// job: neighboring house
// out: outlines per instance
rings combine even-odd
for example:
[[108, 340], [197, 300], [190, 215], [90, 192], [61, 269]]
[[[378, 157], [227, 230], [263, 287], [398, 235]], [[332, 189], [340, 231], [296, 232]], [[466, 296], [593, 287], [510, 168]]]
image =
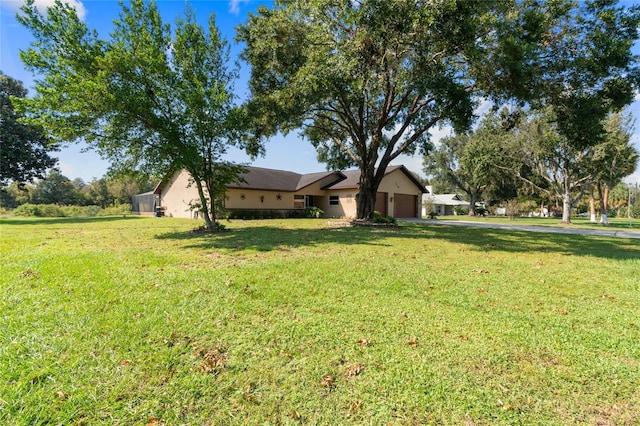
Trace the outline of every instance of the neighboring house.
[[[324, 211], [324, 217], [356, 217], [356, 198], [358, 190], [360, 171], [330, 172], [322, 172], [310, 174], [299, 174], [294, 172], [246, 166], [246, 172], [241, 175], [243, 182], [229, 185], [224, 204], [226, 209], [232, 211], [246, 210], [279, 211], [285, 218], [290, 211], [302, 210], [309, 207], [316, 207]], [[421, 196], [427, 189], [403, 166], [389, 166], [380, 185], [375, 210], [384, 216], [403, 217], [419, 217]], [[186, 218], [197, 218], [199, 213], [190, 207], [199, 201], [197, 190], [188, 171], [178, 171], [158, 184], [153, 193], [155, 201], [151, 212], [140, 209], [133, 212], [140, 214], [153, 214], [158, 208], [167, 216]], [[149, 203], [136, 202], [135, 198], [131, 204], [144, 206]], [[150, 194], [142, 194], [138, 196], [148, 200]]]
[[432, 205], [432, 210], [437, 216], [455, 215], [455, 208], [462, 208], [469, 209], [469, 203], [463, 200], [456, 194], [434, 194], [431, 186], [426, 187], [428, 193], [422, 195], [422, 216], [426, 216], [430, 213], [426, 211], [424, 203], [430, 201]]

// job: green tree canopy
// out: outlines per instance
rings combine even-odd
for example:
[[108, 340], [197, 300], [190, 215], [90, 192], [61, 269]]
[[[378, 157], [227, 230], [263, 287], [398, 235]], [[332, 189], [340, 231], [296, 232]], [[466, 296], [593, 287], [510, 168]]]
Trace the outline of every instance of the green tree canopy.
[[258, 138], [297, 129], [317, 148], [319, 159], [335, 170], [355, 165], [361, 170], [357, 216], [365, 219], [372, 214], [377, 187], [387, 166], [401, 154], [421, 150], [425, 155], [431, 148], [429, 131], [436, 125], [449, 124], [460, 131], [472, 122], [475, 96], [486, 96], [498, 101], [512, 97], [536, 107], [551, 107], [563, 137], [578, 148], [593, 143], [602, 135], [601, 121], [609, 112], [630, 102], [637, 73], [636, 62], [629, 50], [637, 37], [638, 7], [617, 7], [614, 1], [575, 2], [567, 0], [544, 2], [534, 0], [481, 2], [458, 1], [426, 2], [418, 0], [368, 0], [356, 1], [310, 0], [305, 2], [276, 1], [274, 9], [260, 8], [238, 32], [238, 39], [247, 44], [242, 56], [252, 67], [250, 84], [252, 97], [245, 110], [252, 118], [250, 133]]
[[50, 156], [51, 151], [57, 151], [57, 146], [50, 143], [41, 126], [20, 123], [21, 114], [14, 110], [13, 102], [17, 99], [25, 98], [27, 91], [23, 86], [21, 81], [16, 80], [0, 72], [0, 184], [5, 185], [12, 181], [21, 184], [30, 181], [34, 178], [43, 178], [46, 170], [56, 165], [57, 159]]
[[118, 170], [142, 169], [149, 174], [165, 175], [176, 169], [186, 169], [191, 175], [200, 197], [200, 206], [208, 228], [216, 228], [216, 207], [228, 184], [238, 179], [243, 167], [224, 161], [223, 157], [230, 145], [238, 141], [231, 128], [233, 105], [232, 85], [237, 73], [228, 67], [229, 49], [216, 28], [214, 15], [210, 15], [207, 29], [198, 24], [194, 14], [188, 7], [173, 29], [162, 21], [154, 2], [132, 0], [130, 6], [123, 6], [109, 39], [102, 39], [78, 19], [74, 10], [59, 1], [43, 17], [29, 0], [18, 18], [34, 35], [36, 42], [20, 55], [27, 67], [43, 79], [37, 81], [35, 97], [20, 104], [32, 121], [43, 126], [58, 140], [84, 140], [112, 161], [112, 168]]
[[633, 122], [630, 116], [622, 113], [616, 113], [609, 117], [605, 125], [606, 134], [603, 141], [594, 147], [594, 154], [592, 159], [593, 177], [594, 185], [598, 190], [600, 203], [601, 223], [608, 224], [609, 199], [610, 191], [626, 177], [632, 174], [636, 169], [640, 154], [631, 142], [631, 137], [633, 133]]
[[424, 157], [424, 170], [427, 175], [432, 177], [437, 181], [446, 182], [467, 195], [470, 204], [469, 215], [475, 215], [475, 204], [482, 199], [483, 193], [489, 189], [501, 187], [503, 182], [509, 180], [508, 173], [496, 165], [497, 159], [501, 157], [501, 149], [504, 144], [503, 140], [507, 137], [507, 131], [504, 127], [502, 118], [499, 114], [491, 113], [485, 116], [478, 128], [471, 132], [443, 138], [432, 153]]
[[[510, 88], [503, 84], [507, 92], [522, 100], [527, 101], [536, 109], [551, 109], [557, 124], [556, 130], [567, 142], [579, 150], [600, 143], [607, 133], [605, 122], [610, 113], [619, 111], [632, 102], [636, 90], [640, 84], [640, 70], [637, 57], [631, 50], [639, 36], [640, 22], [640, 5], [620, 6], [617, 0], [589, 0], [582, 2], [561, 0], [552, 2], [524, 1], [517, 18], [508, 22], [522, 27], [525, 31], [515, 31], [508, 26], [498, 27], [498, 32], [507, 31], [507, 36], [496, 38], [502, 48], [493, 50], [490, 63], [496, 62], [507, 65], [497, 80], [515, 81], [526, 70], [526, 83]], [[547, 22], [534, 27], [542, 30], [537, 37], [532, 38], [526, 21], [528, 16], [536, 17], [534, 21]]]
[[376, 192], [387, 166], [401, 154], [419, 151], [426, 153], [431, 149], [429, 130], [439, 123], [448, 123], [459, 129], [466, 128], [472, 120], [476, 80], [485, 76], [474, 73], [483, 57], [483, 52], [491, 42], [491, 24], [505, 14], [505, 2], [437, 2], [427, 6], [420, 0], [368, 0], [358, 1], [312, 0], [304, 2], [277, 1], [274, 9], [263, 7], [238, 29], [238, 39], [247, 44], [242, 56], [252, 67], [250, 85], [252, 97], [246, 108], [253, 120], [250, 133], [259, 137], [300, 129], [316, 148], [320, 160], [335, 170], [357, 165], [361, 172], [357, 212], [358, 218], [369, 218], [373, 214]]

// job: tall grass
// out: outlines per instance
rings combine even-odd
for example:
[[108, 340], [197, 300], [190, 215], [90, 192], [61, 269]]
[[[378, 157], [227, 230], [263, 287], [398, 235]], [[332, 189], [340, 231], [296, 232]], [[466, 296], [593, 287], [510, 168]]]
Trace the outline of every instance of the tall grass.
[[1, 221], [0, 424], [569, 424], [640, 424], [640, 277], [640, 243], [631, 240], [402, 224], [397, 228], [328, 228], [324, 220], [232, 221], [225, 232], [215, 234], [189, 233], [195, 222], [168, 218], [103, 218], [78, 219], [10, 219]]

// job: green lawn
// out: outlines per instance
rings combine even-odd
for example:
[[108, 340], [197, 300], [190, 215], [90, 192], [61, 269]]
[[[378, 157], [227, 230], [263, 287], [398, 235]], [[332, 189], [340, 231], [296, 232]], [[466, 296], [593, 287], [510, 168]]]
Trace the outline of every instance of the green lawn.
[[327, 220], [237, 221], [227, 224], [229, 231], [215, 235], [188, 233], [198, 222], [167, 218], [112, 217], [79, 219], [1, 219], [0, 320], [0, 424], [211, 425], [238, 424], [582, 424], [640, 424], [640, 242], [632, 240], [440, 226], [433, 227], [404, 223], [397, 228], [327, 228]]
[[521, 225], [531, 225], [549, 227], [578, 228], [601, 230], [618, 230], [628, 232], [635, 232], [640, 233], [640, 219], [616, 218], [610, 218], [608, 226], [597, 223], [591, 223], [589, 217], [571, 217], [571, 224], [563, 224], [560, 218], [521, 217], [519, 217], [512, 221], [503, 216], [495, 216], [473, 217], [466, 215], [459, 216], [437, 216], [437, 220], [448, 220], [478, 222]]

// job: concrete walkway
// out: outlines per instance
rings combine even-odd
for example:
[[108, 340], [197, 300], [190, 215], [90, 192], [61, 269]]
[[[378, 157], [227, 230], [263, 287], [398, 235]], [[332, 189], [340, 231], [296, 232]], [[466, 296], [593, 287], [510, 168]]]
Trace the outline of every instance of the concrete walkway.
[[606, 229], [598, 230], [578, 228], [553, 227], [545, 226], [509, 224], [481, 222], [476, 222], [453, 220], [435, 219], [403, 218], [397, 220], [407, 222], [418, 223], [428, 225], [462, 226], [495, 229], [516, 230], [520, 231], [537, 232], [594, 236], [605, 237], [612, 237], [636, 239], [640, 239], [640, 232], [625, 231], [620, 229]]

